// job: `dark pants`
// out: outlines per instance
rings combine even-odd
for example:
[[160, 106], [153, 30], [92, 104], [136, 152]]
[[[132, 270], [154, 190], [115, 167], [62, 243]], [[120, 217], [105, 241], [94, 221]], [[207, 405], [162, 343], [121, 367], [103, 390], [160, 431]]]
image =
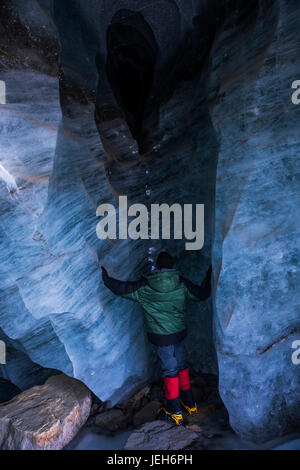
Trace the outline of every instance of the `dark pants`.
[[186, 351], [185, 347], [184, 340], [183, 340], [173, 345], [163, 346], [156, 346], [156, 348], [160, 363], [163, 377], [176, 377], [179, 371], [187, 368], [187, 362]]

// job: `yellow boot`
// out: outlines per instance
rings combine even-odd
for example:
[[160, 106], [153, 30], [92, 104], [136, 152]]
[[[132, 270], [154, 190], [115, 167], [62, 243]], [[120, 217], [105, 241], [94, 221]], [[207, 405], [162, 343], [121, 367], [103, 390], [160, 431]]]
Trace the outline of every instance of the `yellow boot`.
[[180, 394], [181, 399], [180, 400], [181, 404], [188, 413], [189, 415], [193, 416], [197, 414], [198, 412], [198, 408], [197, 404], [193, 398], [192, 391], [191, 389], [187, 389], [189, 390], [181, 391]]
[[157, 410], [158, 415], [163, 418], [168, 420], [169, 421], [174, 423], [177, 425], [181, 425], [183, 422], [183, 417], [182, 413], [172, 413], [168, 412], [166, 408], [162, 407], [161, 408]]
[[179, 396], [179, 380], [178, 376], [174, 377], [170, 377], [166, 376], [164, 379], [165, 399], [166, 397], [167, 407], [161, 407], [157, 412], [159, 416], [178, 425], [183, 424], [183, 418], [182, 413]]

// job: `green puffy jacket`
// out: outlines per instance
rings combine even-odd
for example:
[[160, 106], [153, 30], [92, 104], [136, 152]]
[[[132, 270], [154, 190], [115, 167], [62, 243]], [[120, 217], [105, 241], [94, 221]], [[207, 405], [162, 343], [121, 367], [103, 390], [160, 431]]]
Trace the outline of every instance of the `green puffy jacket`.
[[201, 286], [197, 286], [182, 276], [178, 271], [165, 269], [143, 277], [140, 281], [132, 282], [128, 282], [119, 281], [110, 277], [105, 272], [103, 278], [105, 285], [115, 294], [137, 302], [143, 307], [147, 329], [148, 333], [156, 335], [171, 335], [186, 330], [186, 304], [189, 299], [196, 301], [208, 299], [211, 290], [210, 285], [211, 268], [210, 268]]

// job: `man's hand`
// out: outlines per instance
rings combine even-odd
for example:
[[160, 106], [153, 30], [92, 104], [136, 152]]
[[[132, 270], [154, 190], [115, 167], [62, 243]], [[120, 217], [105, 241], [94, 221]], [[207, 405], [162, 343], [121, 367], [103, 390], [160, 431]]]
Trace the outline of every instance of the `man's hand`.
[[210, 265], [210, 266], [203, 281], [201, 285], [203, 287], [209, 286], [210, 288], [211, 284], [212, 267], [212, 265]]
[[102, 274], [102, 278], [103, 280], [108, 277], [108, 273], [105, 267], [103, 266], [101, 266]]
[[208, 280], [211, 280], [212, 270], [212, 266], [211, 264], [207, 272], [206, 277]]

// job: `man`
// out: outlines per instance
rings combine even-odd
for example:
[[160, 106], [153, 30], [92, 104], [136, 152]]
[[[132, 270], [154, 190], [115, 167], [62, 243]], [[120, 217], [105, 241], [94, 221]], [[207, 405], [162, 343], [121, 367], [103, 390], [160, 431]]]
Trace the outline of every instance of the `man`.
[[198, 286], [182, 276], [173, 266], [173, 258], [165, 251], [159, 254], [156, 263], [156, 269], [151, 275], [143, 276], [141, 280], [134, 282], [124, 282], [111, 278], [104, 267], [101, 267], [104, 284], [116, 295], [138, 302], [143, 307], [149, 341], [156, 346], [163, 374], [165, 395], [167, 405], [158, 410], [159, 414], [178, 424], [183, 423], [182, 406], [191, 415], [196, 414], [198, 410], [192, 393], [184, 343], [187, 332], [186, 325], [186, 304], [188, 300], [203, 301], [209, 297], [211, 292], [211, 276], [212, 268], [210, 267], [202, 284]]

